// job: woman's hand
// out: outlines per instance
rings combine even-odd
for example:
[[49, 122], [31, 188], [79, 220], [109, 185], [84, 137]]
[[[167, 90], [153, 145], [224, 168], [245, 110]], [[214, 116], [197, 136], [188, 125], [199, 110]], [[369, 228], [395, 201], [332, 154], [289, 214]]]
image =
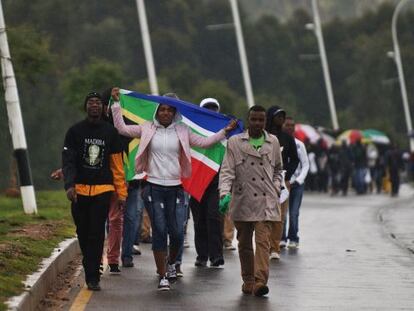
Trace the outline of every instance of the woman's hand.
[[117, 87], [113, 87], [115, 88], [112, 88], [111, 93], [111, 95], [114, 101], [119, 101], [119, 97], [120, 91], [118, 90], [121, 90]]
[[237, 119], [232, 119], [229, 123], [224, 129], [224, 130], [226, 133], [226, 135], [230, 132], [236, 128], [238, 122]]

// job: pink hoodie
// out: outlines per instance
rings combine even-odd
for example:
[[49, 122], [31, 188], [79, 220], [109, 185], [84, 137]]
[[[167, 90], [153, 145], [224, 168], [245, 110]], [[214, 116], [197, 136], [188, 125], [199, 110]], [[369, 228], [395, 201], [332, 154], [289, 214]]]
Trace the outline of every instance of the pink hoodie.
[[[126, 125], [123, 119], [119, 102], [115, 102], [112, 108], [112, 112], [114, 124], [120, 134], [128, 137], [141, 138], [138, 152], [135, 159], [136, 173], [139, 174], [147, 171], [149, 155], [148, 156], [150, 142], [157, 128], [153, 121], [148, 121], [140, 125]], [[209, 137], [203, 137], [192, 132], [188, 126], [184, 124], [176, 124], [175, 128], [181, 146], [180, 151], [180, 157], [179, 161], [181, 168], [181, 174], [183, 178], [189, 178], [191, 175], [191, 146], [194, 146], [202, 148], [207, 148], [226, 138], [224, 129]]]

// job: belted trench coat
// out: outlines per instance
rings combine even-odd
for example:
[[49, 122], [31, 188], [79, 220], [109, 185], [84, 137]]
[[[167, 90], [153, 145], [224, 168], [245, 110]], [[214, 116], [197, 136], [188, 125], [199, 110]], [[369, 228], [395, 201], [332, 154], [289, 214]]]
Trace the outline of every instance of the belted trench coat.
[[220, 197], [231, 192], [232, 198], [230, 204], [230, 214], [233, 221], [280, 221], [281, 219], [279, 196], [282, 178], [282, 162], [281, 149], [278, 140], [275, 136], [264, 131], [265, 138], [262, 147], [257, 151], [249, 142], [249, 136], [248, 131], [231, 137], [228, 142], [226, 151], [220, 172], [219, 181]]

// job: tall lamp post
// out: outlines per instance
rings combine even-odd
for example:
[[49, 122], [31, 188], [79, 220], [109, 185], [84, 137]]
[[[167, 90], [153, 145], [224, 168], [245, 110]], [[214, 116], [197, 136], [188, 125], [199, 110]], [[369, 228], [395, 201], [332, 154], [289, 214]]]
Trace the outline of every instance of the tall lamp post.
[[238, 48], [241, 64], [244, 83], [247, 101], [249, 108], [254, 106], [254, 100], [252, 88], [247, 59], [245, 46], [243, 36], [241, 25], [239, 12], [238, 7], [237, 0], [230, 0], [231, 10], [232, 8], [232, 13], [236, 34]]
[[9, 49], [1, 0], [0, 1], [0, 50], [1, 66], [6, 105], [10, 132], [19, 174], [20, 189], [24, 210], [26, 214], [32, 214], [37, 213], [37, 207], [27, 150], [27, 145], [24, 128], [19, 99], [17, 86]]
[[136, 0], [138, 14], [140, 25], [145, 57], [148, 76], [149, 83], [151, 92], [154, 95], [158, 95], [159, 93], [158, 85], [155, 68], [153, 57], [152, 47], [149, 33], [145, 7], [144, 0]]
[[332, 124], [334, 130], [338, 130], [339, 128], [334, 98], [332, 87], [331, 80], [324, 42], [319, 13], [317, 0], [312, 0], [312, 8], [314, 23], [312, 24], [307, 24], [306, 27], [309, 30], [313, 30], [317, 39], [318, 45], [322, 66], [325, 83], [327, 94]]
[[[401, 10], [405, 4], [412, 0], [401, 0], [396, 7], [393, 14], [392, 21], [391, 30], [392, 34], [393, 44], [394, 51], [388, 52], [388, 56], [392, 57], [394, 60], [397, 68], [399, 81], [401, 92], [406, 123], [408, 135], [412, 133], [412, 123], [409, 106], [407, 93], [405, 80], [404, 73], [402, 65], [401, 55], [398, 41], [397, 28], [398, 17]], [[409, 143], [410, 145], [410, 151], [413, 152], [414, 150], [414, 138], [410, 137]]]

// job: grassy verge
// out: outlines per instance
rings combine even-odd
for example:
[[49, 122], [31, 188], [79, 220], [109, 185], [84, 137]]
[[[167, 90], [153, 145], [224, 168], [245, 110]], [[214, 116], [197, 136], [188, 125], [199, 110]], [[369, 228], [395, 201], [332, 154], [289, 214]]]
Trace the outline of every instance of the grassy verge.
[[42, 259], [49, 256], [58, 243], [67, 238], [74, 236], [75, 231], [70, 212], [70, 206], [63, 191], [45, 191], [41, 192], [37, 192], [38, 215], [25, 215], [23, 211], [21, 200], [0, 196], [0, 310], [6, 310], [5, 301], [9, 298], [23, 292], [23, 285], [22, 281], [26, 280], [26, 276], [38, 270], [38, 266]]

